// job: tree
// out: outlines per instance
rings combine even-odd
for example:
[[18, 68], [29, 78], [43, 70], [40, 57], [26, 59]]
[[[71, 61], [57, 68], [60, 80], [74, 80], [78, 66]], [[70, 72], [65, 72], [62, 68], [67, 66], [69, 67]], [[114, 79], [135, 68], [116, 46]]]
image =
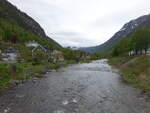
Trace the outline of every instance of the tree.
[[4, 32], [1, 28], [0, 30], [0, 42], [3, 38], [4, 36]]
[[140, 51], [142, 55], [142, 50], [146, 50], [145, 51], [146, 54], [150, 44], [150, 30], [148, 29], [139, 29], [141, 30], [137, 30], [133, 35], [132, 38], [132, 42], [133, 48], [136, 52], [137, 55], [138, 51]]
[[12, 33], [11, 38], [11, 42], [15, 44], [16, 44], [16, 43], [18, 39], [17, 40], [17, 35], [14, 33]]
[[132, 49], [131, 44], [130, 40], [128, 40], [124, 39], [120, 41], [114, 48], [112, 54], [114, 56], [124, 55], [128, 53], [131, 49], [131, 47]]
[[150, 29], [142, 28], [144, 29], [140, 29], [138, 30], [134, 33], [133, 34], [131, 37], [131, 39], [129, 40], [124, 39], [119, 42], [114, 48], [112, 52], [113, 57], [114, 56], [125, 55], [127, 53], [132, 51], [133, 49], [137, 55], [140, 50], [141, 55], [142, 53], [143, 55], [143, 51], [144, 49], [146, 55], [148, 49], [150, 45]]

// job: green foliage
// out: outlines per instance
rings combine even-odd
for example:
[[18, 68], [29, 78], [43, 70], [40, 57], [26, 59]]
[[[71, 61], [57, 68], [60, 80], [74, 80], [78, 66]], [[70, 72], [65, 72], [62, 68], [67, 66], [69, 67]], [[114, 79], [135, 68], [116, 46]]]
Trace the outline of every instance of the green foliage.
[[[32, 77], [36, 77], [40, 78], [44, 76], [43, 74], [45, 74], [48, 70], [46, 69], [57, 69], [62, 65], [60, 64], [51, 63], [47, 62], [41, 63], [37, 65], [33, 65], [33, 63], [31, 62], [26, 62], [22, 63], [17, 63], [15, 64], [17, 68], [16, 79], [17, 80], [22, 80], [32, 78]], [[9, 85], [13, 85], [12, 84], [11, 80], [13, 79], [11, 71], [11, 65], [13, 64], [9, 63], [11, 64], [5, 64], [1, 63], [0, 66], [0, 90], [3, 89], [7, 88]], [[67, 65], [69, 64], [65, 64], [63, 65]]]
[[32, 33], [27, 31], [20, 27], [16, 24], [13, 24], [6, 20], [2, 19], [0, 19], [0, 35], [4, 41], [11, 41], [11, 39], [15, 33], [16, 37], [17, 35], [17, 39], [18, 43], [24, 43], [29, 41], [33, 41], [34, 40], [40, 44], [45, 46], [51, 49], [59, 49], [61, 48], [49, 39], [48, 38], [40, 37]]
[[33, 60], [32, 55], [32, 51], [33, 47], [26, 47], [25, 44], [16, 44], [15, 47], [16, 48], [19, 50], [20, 55], [21, 59], [25, 60], [27, 62], [31, 62]]
[[0, 67], [0, 90], [2, 86], [3, 87], [4, 87], [8, 85], [9, 85], [10, 75], [9, 73], [10, 69], [9, 71], [9, 65], [7, 64], [1, 64]]
[[150, 29], [140, 29], [138, 30], [132, 35], [130, 41], [129, 39], [127, 40], [124, 39], [119, 42], [114, 48], [112, 52], [113, 57], [114, 56], [126, 55], [129, 53], [127, 52], [134, 51], [136, 52], [136, 55], [140, 50], [141, 54], [143, 50], [145, 50], [145, 54], [146, 53], [150, 45]]
[[150, 43], [150, 29], [141, 29], [137, 31], [133, 34], [132, 38], [132, 42], [133, 48], [135, 51], [140, 51], [145, 50], [146, 52], [149, 47]]
[[0, 41], [2, 41], [2, 36], [3, 38], [5, 34], [3, 30], [0, 28]]
[[48, 56], [46, 52], [44, 51], [38, 50], [33, 53], [33, 58], [34, 64], [40, 64], [40, 63], [48, 61]]
[[120, 67], [119, 68], [127, 62], [133, 59], [134, 57], [129, 56], [131, 57], [127, 56], [129, 57], [125, 56], [116, 56], [118, 57], [113, 57], [109, 58], [109, 64], [115, 65], [116, 67]]
[[75, 50], [65, 49], [64, 52], [64, 58], [67, 60], [73, 60], [78, 62], [79, 60], [80, 62], [80, 56], [85, 52]]
[[[44, 31], [40, 26], [39, 24], [26, 14], [22, 12], [6, 0], [0, 0], [0, 39], [3, 38], [4, 41], [11, 41], [12, 39], [12, 35], [16, 34], [18, 43], [23, 43], [34, 40], [38, 42], [38, 43], [47, 47], [48, 48], [57, 49], [61, 49], [61, 46], [51, 39], [50, 39], [45, 35]], [[1, 36], [1, 34], [2, 34], [4, 35], [2, 36]], [[2, 30], [3, 33], [2, 33], [1, 33]]]
[[124, 39], [120, 41], [121, 42], [117, 44], [114, 48], [112, 54], [113, 56], [117, 56], [125, 54], [130, 50], [130, 41], [125, 39]]
[[[53, 50], [53, 49], [57, 49], [60, 50], [61, 48], [57, 45], [47, 38], [40, 37], [34, 34], [27, 31], [20, 27], [16, 24], [13, 24], [4, 19], [0, 19], [0, 49], [4, 50], [10, 47], [10, 46], [15, 48], [20, 51], [19, 52], [21, 55], [21, 59], [24, 59], [26, 61], [32, 61], [32, 52], [31, 52], [33, 48], [28, 47], [27, 48], [25, 44], [30, 41], [34, 41], [33, 40], [42, 45], [48, 49]], [[16, 39], [14, 40], [13, 36], [16, 36]], [[13, 43], [16, 42], [15, 44]]]

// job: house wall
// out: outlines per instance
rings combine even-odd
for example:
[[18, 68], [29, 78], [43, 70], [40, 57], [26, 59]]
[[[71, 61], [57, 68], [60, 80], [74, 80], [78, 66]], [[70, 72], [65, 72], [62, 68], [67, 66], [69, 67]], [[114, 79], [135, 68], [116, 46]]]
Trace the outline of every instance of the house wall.
[[[135, 51], [130, 51], [129, 54], [129, 56], [135, 55]], [[147, 51], [147, 55], [150, 55], [150, 47]], [[145, 51], [143, 49], [142, 54], [145, 54]], [[140, 50], [139, 52], [138, 50], [138, 54], [141, 54]]]
[[147, 54], [150, 55], [150, 49], [148, 49]]
[[18, 53], [2, 53], [2, 60], [5, 61], [12, 61], [17, 62], [19, 54], [18, 56]]
[[57, 50], [54, 50], [52, 54], [53, 61], [55, 62], [60, 61], [60, 62], [64, 61], [64, 56], [62, 52]]
[[39, 44], [37, 43], [27, 43], [26, 46], [29, 47], [38, 47]]

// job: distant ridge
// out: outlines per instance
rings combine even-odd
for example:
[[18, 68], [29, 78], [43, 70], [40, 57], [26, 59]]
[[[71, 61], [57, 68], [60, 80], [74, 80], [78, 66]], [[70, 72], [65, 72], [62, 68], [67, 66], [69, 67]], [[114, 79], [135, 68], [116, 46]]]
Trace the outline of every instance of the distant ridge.
[[134, 20], [132, 20], [124, 25], [117, 33], [115, 33], [113, 37], [112, 37], [107, 41], [105, 43], [98, 46], [83, 48], [81, 48], [79, 49], [87, 52], [96, 53], [96, 52], [100, 53], [105, 52], [109, 52], [121, 39], [126, 38], [127, 38], [134, 32], [138, 29], [141, 28], [150, 28], [150, 13], [149, 15], [145, 15], [138, 18]]

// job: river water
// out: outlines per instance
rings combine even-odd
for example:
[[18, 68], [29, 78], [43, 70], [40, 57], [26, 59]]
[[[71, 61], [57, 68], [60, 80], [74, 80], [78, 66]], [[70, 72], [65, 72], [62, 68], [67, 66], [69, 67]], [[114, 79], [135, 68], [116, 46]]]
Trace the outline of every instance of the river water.
[[70, 66], [66, 68], [62, 68], [55, 72], [47, 73], [45, 77], [41, 79], [34, 79], [27, 82], [19, 85], [11, 89], [0, 94], [0, 113], [150, 113], [150, 102], [147, 101], [147, 97], [141, 94], [140, 90], [132, 87], [123, 82], [121, 78], [116, 69], [113, 68], [107, 64], [107, 60], [98, 60], [100, 61], [95, 61], [91, 63], [86, 64], [78, 64]]

